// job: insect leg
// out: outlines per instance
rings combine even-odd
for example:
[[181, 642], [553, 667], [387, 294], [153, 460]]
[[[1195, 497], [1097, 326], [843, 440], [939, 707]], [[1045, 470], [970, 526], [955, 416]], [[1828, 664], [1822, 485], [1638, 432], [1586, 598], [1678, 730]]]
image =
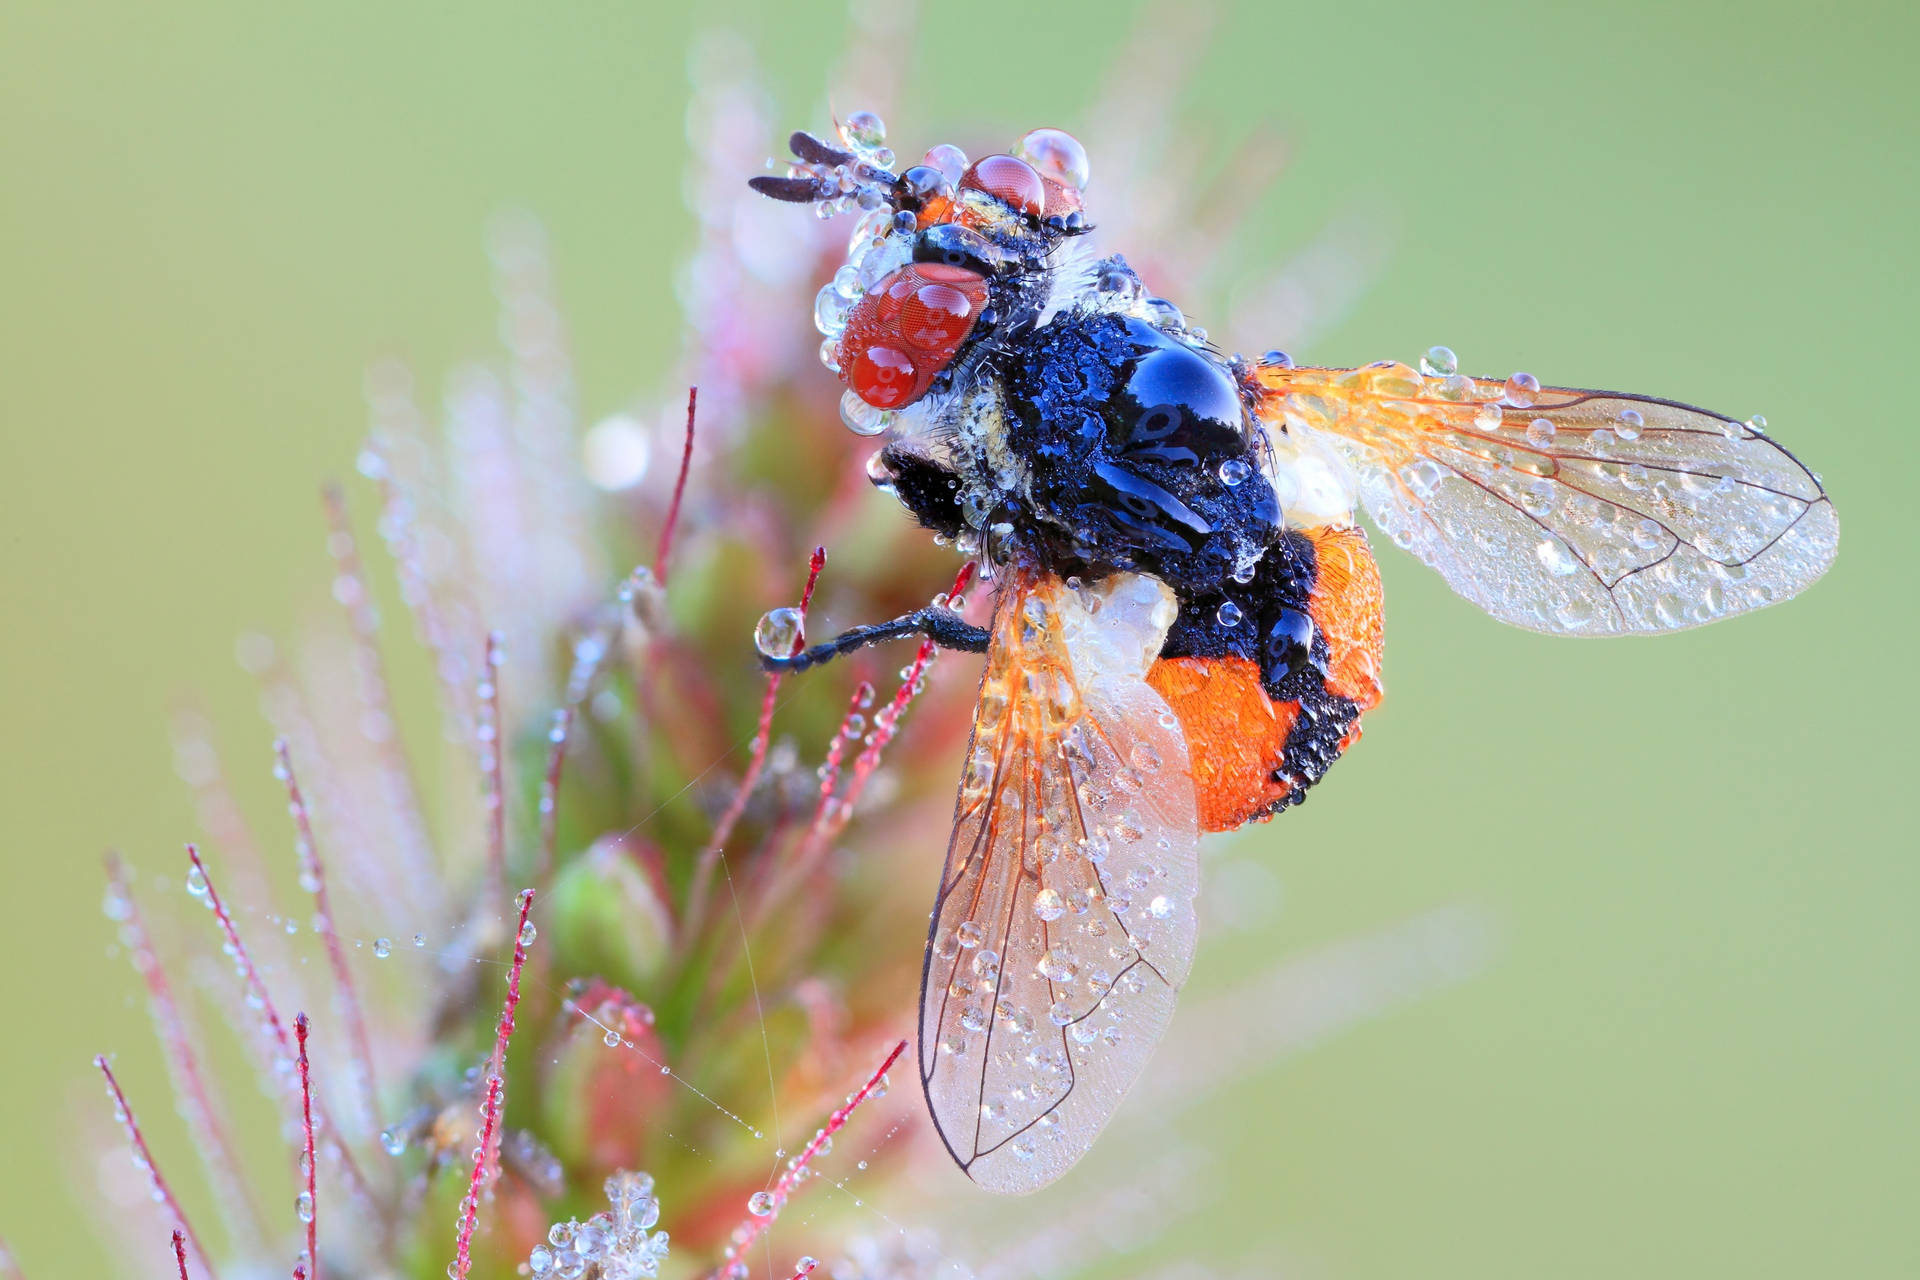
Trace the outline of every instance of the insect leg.
[[834, 638], [787, 658], [779, 658], [762, 654], [759, 659], [764, 670], [771, 672], [799, 671], [814, 667], [861, 648], [908, 636], [923, 635], [941, 647], [972, 652], [986, 652], [990, 635], [986, 629], [968, 624], [956, 613], [947, 609], [927, 607], [886, 622], [851, 628]]

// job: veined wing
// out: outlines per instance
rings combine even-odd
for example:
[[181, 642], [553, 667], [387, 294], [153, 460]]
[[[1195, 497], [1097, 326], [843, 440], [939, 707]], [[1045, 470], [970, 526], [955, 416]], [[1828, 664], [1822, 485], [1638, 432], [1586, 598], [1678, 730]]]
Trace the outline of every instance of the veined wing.
[[1838, 518], [1818, 478], [1753, 423], [1736, 421], [1692, 406], [1633, 394], [1553, 388], [1462, 377], [1426, 378], [1402, 364], [1348, 370], [1259, 368], [1263, 416], [1305, 436], [1331, 440], [1353, 469], [1360, 501], [1385, 534], [1437, 570], [1457, 592], [1503, 621], [1538, 631], [1583, 634], [1668, 631], [1699, 625], [1789, 598], [1821, 576], [1837, 554]]
[[923, 971], [919, 1068], [935, 1124], [954, 1159], [982, 1187], [1007, 1194], [1034, 1190], [1058, 1178], [1088, 1149], [1164, 1033], [1193, 955], [1199, 822], [1180, 721], [1144, 678], [1176, 613], [1172, 593], [1154, 578], [1124, 573], [1083, 589], [1031, 570], [1013, 569], [999, 594], [975, 723]]

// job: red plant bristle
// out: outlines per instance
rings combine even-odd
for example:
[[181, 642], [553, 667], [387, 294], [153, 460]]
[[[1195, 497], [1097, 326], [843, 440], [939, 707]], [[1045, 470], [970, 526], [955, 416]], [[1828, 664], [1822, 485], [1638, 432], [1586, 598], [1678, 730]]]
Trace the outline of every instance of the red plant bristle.
[[186, 1241], [180, 1229], [174, 1229], [171, 1234], [171, 1239], [176, 1261], [179, 1280], [190, 1280], [186, 1251]]
[[819, 1264], [817, 1260], [810, 1258], [806, 1258], [799, 1263], [789, 1280], [800, 1280], [811, 1275], [817, 1268]]
[[[245, 987], [257, 1005], [266, 1029], [285, 1061], [294, 1060], [298, 1049], [277, 1011], [270, 994], [214, 884], [194, 844], [188, 844], [186, 848], [192, 867], [199, 875], [207, 902], [226, 940]], [[367, 1182], [350, 1151], [342, 1141], [330, 1143], [330, 1149], [338, 1154], [342, 1178], [357, 1200], [363, 1203], [374, 1202]], [[342, 1132], [329, 1115], [323, 1101], [316, 1100], [314, 1107], [324, 1128], [336, 1135]]]
[[482, 678], [478, 689], [480, 761], [484, 788], [483, 806], [486, 810], [488, 877], [496, 899], [505, 895], [506, 875], [505, 801], [501, 706], [499, 685], [504, 637], [500, 631], [490, 631], [485, 642]]
[[[854, 806], [868, 781], [877, 769], [882, 755], [897, 732], [900, 718], [916, 695], [924, 675], [934, 656], [937, 647], [931, 638], [923, 640], [891, 702], [876, 714], [871, 739], [856, 759], [841, 802], [837, 805], [832, 826], [822, 835], [829, 839], [846, 825]], [[948, 599], [956, 609], [975, 572], [975, 562], [967, 561], [958, 571]]]
[[116, 1118], [121, 1122], [135, 1155], [136, 1162], [147, 1174], [156, 1197], [174, 1219], [177, 1233], [183, 1232], [201, 1259], [210, 1278], [216, 1275], [211, 1258], [153, 1157], [137, 1120], [105, 1055], [96, 1055], [94, 1064], [104, 1076], [110, 1096], [115, 1105]]
[[147, 993], [147, 1004], [170, 1072], [178, 1108], [188, 1127], [230, 1227], [237, 1232], [247, 1223], [246, 1231], [258, 1241], [265, 1235], [259, 1206], [248, 1183], [239, 1176], [240, 1162], [232, 1139], [207, 1084], [192, 1037], [129, 884], [124, 866], [117, 854], [110, 851], [103, 858], [110, 892], [119, 920], [121, 938], [133, 966]]
[[316, 1156], [308, 1041], [310, 1028], [307, 1013], [299, 1012], [295, 1019], [298, 1053], [297, 1062], [301, 1094], [303, 1149], [306, 1200], [305, 1209], [306, 1268], [295, 1267], [295, 1280], [318, 1280]]
[[654, 563], [654, 575], [663, 588], [668, 582], [669, 561], [689, 473], [695, 433], [698, 386], [690, 386], [688, 395], [683, 452], [677, 477], [661, 532]]
[[860, 1088], [832, 1113], [805, 1148], [789, 1162], [787, 1168], [768, 1190], [771, 1200], [770, 1209], [764, 1216], [752, 1214], [731, 1232], [731, 1242], [724, 1254], [727, 1262], [713, 1273], [714, 1280], [723, 1280], [737, 1260], [744, 1258], [751, 1247], [775, 1222], [793, 1191], [807, 1175], [812, 1162], [833, 1137], [844, 1127], [856, 1109], [871, 1097], [909, 1045], [901, 1039]]
[[506, 1053], [515, 1025], [515, 1015], [520, 998], [520, 983], [527, 955], [527, 925], [536, 890], [529, 888], [521, 891], [507, 993], [497, 1026], [495, 1042], [488, 1063], [485, 1091], [481, 1107], [481, 1126], [467, 1192], [463, 1200], [454, 1267], [450, 1274], [458, 1280], [465, 1280], [471, 1266], [471, 1241], [477, 1225], [480, 1197], [495, 1168], [498, 1125], [503, 1095]]
[[544, 877], [553, 865], [556, 852], [558, 824], [558, 795], [564, 761], [573, 726], [574, 706], [569, 704], [556, 709], [549, 732], [549, 751], [538, 803], [540, 828], [536, 877]]
[[[768, 674], [756, 731], [752, 741], [748, 766], [709, 838], [697, 856], [683, 923], [685, 941], [698, 935], [706, 910], [713, 877], [724, 847], [745, 810], [765, 764], [771, 737], [771, 727], [782, 676], [777, 670]], [[825, 547], [816, 547], [810, 558], [808, 574], [798, 606], [799, 625], [791, 653], [798, 654], [805, 646], [805, 623], [811, 601], [826, 560]]]
[[287, 741], [283, 738], [274, 741], [277, 770], [284, 784], [297, 833], [297, 846], [303, 881], [310, 884], [316, 910], [313, 928], [321, 937], [334, 983], [337, 1004], [346, 1025], [355, 1060], [352, 1071], [366, 1116], [373, 1121], [379, 1114], [378, 1091], [372, 1052], [359, 998], [336, 926], [328, 894], [325, 869], [314, 834], [310, 813], [293, 767]]

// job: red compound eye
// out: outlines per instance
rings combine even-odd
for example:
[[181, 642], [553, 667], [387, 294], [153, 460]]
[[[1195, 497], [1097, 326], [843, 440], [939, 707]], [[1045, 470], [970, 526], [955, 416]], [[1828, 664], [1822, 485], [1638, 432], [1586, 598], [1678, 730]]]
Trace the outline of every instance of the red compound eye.
[[962, 189], [976, 189], [997, 197], [1019, 213], [1037, 217], [1045, 211], [1046, 187], [1039, 173], [1027, 162], [1010, 155], [989, 155], [976, 162], [963, 177], [960, 184]]
[[908, 403], [915, 393], [918, 377], [914, 364], [906, 354], [894, 348], [876, 343], [859, 349], [843, 367], [846, 383], [862, 400], [876, 408], [893, 409]]
[[985, 278], [971, 270], [940, 263], [915, 263], [904, 266], [880, 281], [854, 308], [839, 344], [838, 357], [844, 383], [868, 404], [881, 409], [900, 408], [922, 397], [970, 334], [989, 295]]

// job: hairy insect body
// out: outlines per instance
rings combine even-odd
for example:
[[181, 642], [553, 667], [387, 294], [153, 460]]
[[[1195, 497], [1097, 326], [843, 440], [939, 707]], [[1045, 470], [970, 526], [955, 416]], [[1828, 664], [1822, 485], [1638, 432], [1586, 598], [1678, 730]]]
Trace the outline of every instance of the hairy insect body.
[[[1095, 306], [1059, 311], [1044, 324], [1001, 339], [991, 359], [998, 376], [984, 381], [945, 451], [951, 472], [929, 462], [910, 439], [882, 450], [883, 469], [896, 496], [923, 524], [952, 537], [970, 526], [984, 528], [996, 559], [1029, 561], [1051, 575], [1097, 582], [1119, 572], [1146, 572], [1171, 586], [1179, 608], [1160, 657], [1188, 662], [1157, 677], [1172, 690], [1200, 675], [1236, 671], [1238, 679], [1200, 681], [1175, 707], [1203, 739], [1220, 733], [1251, 734], [1263, 748], [1215, 789], [1233, 792], [1207, 807], [1209, 829], [1226, 829], [1297, 803], [1354, 736], [1360, 711], [1378, 701], [1377, 688], [1358, 700], [1327, 689], [1337, 642], [1314, 623], [1313, 596], [1319, 562], [1313, 536], [1283, 526], [1264, 429], [1248, 415], [1240, 379], [1210, 352], [1137, 316]], [[1228, 694], [1233, 714], [1223, 715], [1199, 686]], [[1269, 708], [1245, 696], [1264, 692]]]

